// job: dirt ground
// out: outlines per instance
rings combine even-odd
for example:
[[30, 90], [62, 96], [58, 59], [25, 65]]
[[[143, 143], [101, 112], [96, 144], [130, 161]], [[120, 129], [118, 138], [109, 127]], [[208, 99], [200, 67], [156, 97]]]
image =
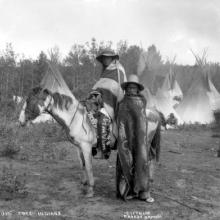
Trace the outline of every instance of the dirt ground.
[[155, 175], [155, 180], [152, 187], [152, 195], [155, 199], [155, 203], [150, 204], [137, 200], [130, 200], [126, 202], [116, 199], [115, 194], [115, 166], [116, 152], [112, 153], [110, 160], [93, 160], [94, 175], [96, 183], [95, 190], [95, 197], [90, 199], [84, 198], [82, 186], [80, 184], [80, 171], [75, 149], [68, 142], [62, 141], [54, 143], [47, 148], [41, 148], [39, 142], [37, 146], [28, 146], [28, 143], [21, 147], [28, 158], [17, 157], [10, 159], [6, 157], [1, 157], [0, 160], [1, 167], [11, 165], [14, 170], [18, 173], [25, 172], [26, 190], [27, 194], [20, 196], [16, 195], [11, 198], [1, 198], [0, 203], [0, 219], [33, 220], [37, 219], [54, 220], [67, 220], [72, 219], [81, 220], [92, 219], [90, 220], [113, 219], [148, 219], [173, 220], [180, 219], [205, 220], [210, 219], [215, 220], [220, 220], [220, 159], [215, 156], [220, 143], [220, 139], [213, 136], [212, 131], [206, 128], [202, 129], [169, 130], [162, 132], [162, 146], [161, 159], [160, 163], [157, 167]]

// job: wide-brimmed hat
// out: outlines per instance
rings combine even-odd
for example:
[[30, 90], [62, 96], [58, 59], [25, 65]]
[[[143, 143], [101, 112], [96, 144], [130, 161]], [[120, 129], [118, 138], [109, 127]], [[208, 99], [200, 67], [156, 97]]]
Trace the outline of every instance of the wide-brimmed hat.
[[133, 74], [132, 73], [129, 77], [128, 81], [121, 84], [121, 87], [124, 91], [128, 85], [132, 83], [132, 84], [136, 84], [141, 92], [143, 89], [144, 91], [144, 87], [141, 83], [140, 85], [139, 78], [137, 75]]
[[119, 55], [117, 54], [112, 50], [104, 50], [95, 58], [100, 62], [102, 62], [103, 57], [113, 57], [111, 58], [115, 59], [119, 60]]

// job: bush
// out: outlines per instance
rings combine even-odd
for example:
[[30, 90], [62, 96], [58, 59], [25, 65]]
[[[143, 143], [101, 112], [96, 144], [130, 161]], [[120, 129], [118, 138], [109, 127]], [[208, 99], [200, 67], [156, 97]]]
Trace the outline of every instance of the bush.
[[25, 173], [18, 175], [16, 173], [11, 164], [9, 167], [5, 166], [3, 166], [2, 171], [0, 177], [0, 197], [1, 199], [10, 200], [17, 197], [23, 197], [27, 195], [26, 186], [26, 173]]
[[8, 140], [5, 144], [4, 143], [0, 151], [0, 155], [1, 157], [5, 157], [14, 158], [15, 155], [18, 154], [19, 150], [20, 152], [20, 148], [16, 145], [12, 139]]
[[17, 144], [17, 132], [9, 125], [11, 124], [5, 125], [7, 124], [0, 124], [0, 137], [1, 141], [0, 156], [5, 157], [13, 158], [20, 150], [19, 146]]
[[16, 117], [17, 119], [18, 111], [20, 108], [20, 106], [16, 105], [12, 99], [7, 99], [9, 100], [2, 101], [0, 102], [1, 108], [0, 114], [0, 118], [5, 118], [7, 121], [11, 119], [15, 120]]
[[192, 124], [186, 124], [178, 125], [177, 128], [179, 130], [187, 130], [185, 131], [190, 130], [188, 131], [193, 130], [197, 130], [206, 129], [210, 129], [212, 126], [212, 124], [205, 124], [196, 123]]

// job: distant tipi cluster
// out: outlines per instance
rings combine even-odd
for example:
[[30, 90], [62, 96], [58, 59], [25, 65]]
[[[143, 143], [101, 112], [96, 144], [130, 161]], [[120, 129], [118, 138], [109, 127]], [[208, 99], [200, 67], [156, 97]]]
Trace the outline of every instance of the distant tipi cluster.
[[192, 123], [206, 124], [210, 123], [214, 121], [214, 112], [220, 110], [220, 95], [213, 83], [210, 76], [209, 70], [209, 66], [206, 60], [206, 51], [204, 51], [202, 57], [200, 57], [192, 52], [196, 59], [196, 64], [199, 70], [199, 74], [197, 74], [187, 92], [184, 95], [176, 79], [176, 75], [173, 68], [174, 62], [170, 62], [170, 68], [169, 72], [166, 76], [161, 87], [158, 87], [155, 95], [153, 95], [147, 87], [144, 92], [144, 93], [148, 101], [148, 107], [152, 108], [153, 107], [157, 109], [163, 113], [166, 119], [171, 113], [177, 118], [178, 124], [194, 124]]

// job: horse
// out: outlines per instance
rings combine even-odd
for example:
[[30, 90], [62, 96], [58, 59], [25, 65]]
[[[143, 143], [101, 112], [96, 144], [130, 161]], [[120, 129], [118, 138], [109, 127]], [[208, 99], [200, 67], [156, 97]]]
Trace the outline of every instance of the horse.
[[[92, 148], [96, 145], [97, 141], [97, 137], [96, 130], [89, 119], [87, 110], [83, 104], [75, 98], [75, 96], [70, 97], [66, 95], [55, 92], [53, 93], [47, 89], [43, 89], [40, 87], [35, 87], [30, 93], [24, 103], [21, 111], [19, 117], [19, 121], [22, 126], [26, 125], [29, 121], [33, 120], [42, 113], [46, 112], [52, 115], [52, 116], [65, 130], [68, 138], [70, 142], [76, 146], [79, 159], [81, 166], [82, 172], [82, 176], [81, 183], [85, 186], [87, 186], [86, 197], [94, 197], [94, 181], [92, 165]], [[151, 152], [159, 152], [160, 144], [160, 117], [158, 113], [154, 110], [150, 110], [150, 114], [146, 114], [149, 121], [148, 126], [148, 132], [149, 140], [152, 146], [151, 149], [155, 149]], [[152, 157], [155, 158], [155, 155]]]
[[160, 146], [161, 138], [161, 127], [164, 126], [165, 126], [164, 122], [164, 117], [162, 113], [156, 109], [154, 108], [146, 108], [146, 115], [148, 124], [147, 125], [147, 136], [149, 148], [149, 153], [148, 151], [149, 159], [149, 177], [151, 182], [153, 182], [154, 176], [155, 164], [157, 161], [158, 163], [160, 158], [161, 144]]
[[71, 97], [57, 92], [53, 93], [46, 89], [42, 89], [41, 87], [36, 87], [31, 91], [23, 105], [22, 109], [19, 116], [19, 123], [23, 126], [28, 122], [35, 119], [36, 117], [45, 112], [51, 114], [54, 119], [65, 129], [69, 141], [77, 147], [77, 151], [82, 171], [82, 177], [81, 181], [83, 185], [88, 186], [86, 192], [86, 197], [93, 197], [94, 193], [94, 180], [92, 166], [92, 153], [91, 155], [92, 148], [97, 142], [96, 132], [89, 120], [88, 121], [87, 112], [85, 108], [75, 97]]

